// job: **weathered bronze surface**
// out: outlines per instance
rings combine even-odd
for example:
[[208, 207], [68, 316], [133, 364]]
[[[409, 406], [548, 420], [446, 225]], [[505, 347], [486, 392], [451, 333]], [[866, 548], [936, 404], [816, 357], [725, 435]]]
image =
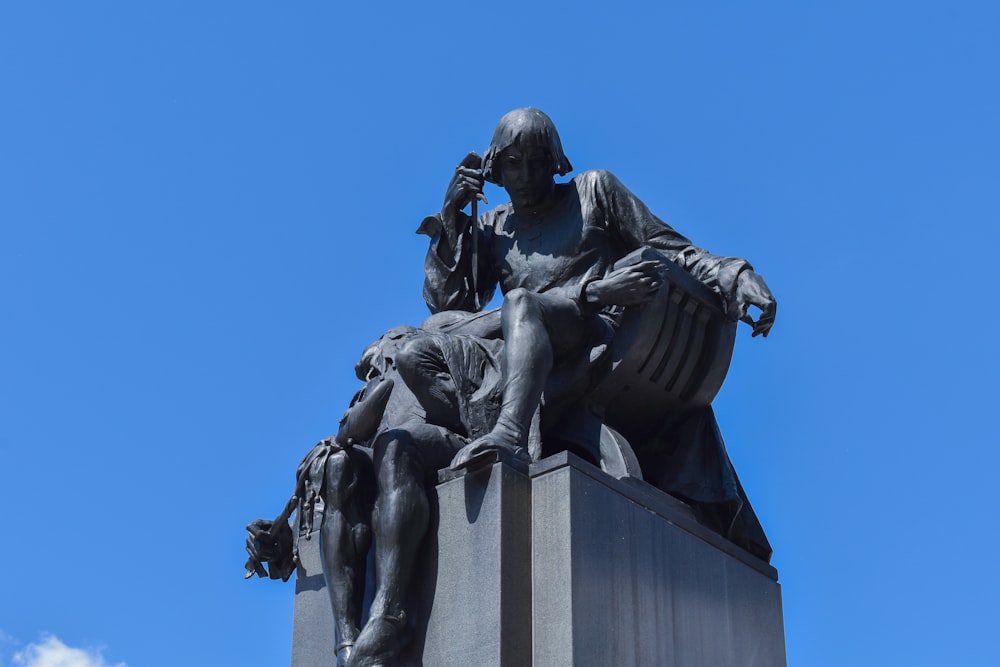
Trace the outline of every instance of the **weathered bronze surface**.
[[[394, 328], [366, 349], [355, 370], [364, 384], [346, 413], [337, 434], [317, 444], [299, 467], [295, 495], [275, 521], [256, 521], [249, 526], [247, 574], [287, 579], [295, 565], [287, 517], [296, 508], [300, 540], [318, 531], [339, 641], [338, 660], [345, 665], [395, 664], [413, 633], [407, 602], [414, 565], [429, 524], [428, 490], [442, 468], [457, 474], [500, 461], [520, 470], [550, 454], [570, 450], [618, 478], [638, 478], [688, 503], [700, 521], [759, 558], [768, 560], [772, 551], [729, 460], [711, 406], [728, 370], [738, 320], [750, 324], [753, 335], [767, 336], [775, 319], [776, 303], [764, 281], [744, 259], [714, 255], [696, 246], [658, 218], [610, 172], [586, 171], [561, 184], [553, 178], [572, 171], [553, 122], [539, 110], [526, 107], [504, 115], [483, 158], [470, 152], [455, 169], [440, 212], [423, 220], [417, 232], [431, 237], [425, 264], [424, 297], [433, 315], [419, 327]], [[503, 186], [511, 201], [476, 216], [485, 180]], [[366, 562], [373, 543], [377, 585], [367, 618], [362, 618]], [[504, 297], [501, 309], [483, 312], [498, 286]]]

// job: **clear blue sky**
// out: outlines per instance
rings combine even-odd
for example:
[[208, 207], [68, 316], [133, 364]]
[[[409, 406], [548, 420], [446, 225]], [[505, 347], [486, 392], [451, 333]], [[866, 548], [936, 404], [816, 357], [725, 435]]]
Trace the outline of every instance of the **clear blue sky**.
[[242, 579], [244, 524], [276, 513], [292, 490], [295, 465], [310, 445], [331, 432], [356, 386], [351, 369], [363, 346], [390, 326], [424, 319], [420, 290], [425, 239], [412, 233], [423, 216], [438, 210], [451, 171], [467, 150], [484, 150], [500, 115], [530, 104], [551, 114], [576, 169], [609, 168], [675, 228], [714, 252], [749, 257], [779, 299], [778, 321], [768, 340], [752, 340], [744, 327], [717, 411], [732, 457], [773, 545], [783, 588], [790, 665], [998, 665], [997, 470], [997, 244], [1000, 219], [1000, 5], [990, 2], [438, 3], [112, 2], [4, 2], [0, 12], [0, 508], [8, 529], [0, 547], [0, 665], [42, 665], [53, 640], [130, 667], [287, 665], [290, 644], [293, 585]]

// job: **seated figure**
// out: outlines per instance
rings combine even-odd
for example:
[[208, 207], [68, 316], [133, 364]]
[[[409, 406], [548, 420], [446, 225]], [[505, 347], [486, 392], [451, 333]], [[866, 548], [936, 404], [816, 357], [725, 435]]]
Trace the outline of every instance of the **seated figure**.
[[[762, 558], [769, 558], [770, 549], [750, 509], [728, 458], [704, 390], [687, 404], [646, 397], [651, 412], [662, 416], [636, 422], [611, 405], [610, 354], [626, 316], [655, 301], [667, 275], [673, 272], [675, 286], [685, 280], [708, 293], [722, 319], [749, 323], [754, 336], [767, 336], [775, 320], [776, 302], [764, 281], [745, 259], [715, 255], [696, 246], [658, 218], [613, 175], [605, 171], [586, 171], [561, 184], [553, 179], [572, 170], [552, 120], [536, 108], [512, 110], [501, 119], [483, 159], [471, 152], [455, 169], [440, 213], [425, 219], [417, 231], [431, 237], [425, 263], [424, 297], [432, 312], [465, 311], [448, 315], [453, 331], [462, 331], [462, 317], [482, 327], [480, 311], [499, 285], [505, 299], [497, 323], [504, 345], [500, 363], [503, 374], [501, 409], [491, 430], [463, 447], [452, 462], [452, 467], [474, 466], [480, 458], [500, 458], [518, 466], [530, 460], [529, 435], [534, 414], [540, 409], [541, 441], [561, 439], [570, 413], [585, 418], [591, 413], [622, 432], [637, 452], [644, 476], [660, 488], [692, 503], [707, 523]], [[503, 186], [511, 200], [477, 218], [462, 211], [483, 198], [484, 180]], [[729, 361], [725, 356], [702, 377], [720, 382]], [[710, 329], [697, 329], [699, 338], [714, 335]], [[685, 369], [672, 367], [667, 382]], [[751, 306], [761, 310], [756, 320], [750, 312]], [[656, 364], [657, 378], [665, 371]]]
[[[562, 184], [553, 179], [572, 170], [552, 121], [542, 112], [527, 107], [504, 115], [483, 158], [471, 152], [455, 169], [440, 213], [425, 219], [417, 231], [432, 237], [425, 263], [424, 297], [433, 315], [419, 327], [394, 328], [366, 350], [356, 370], [365, 387], [355, 396], [337, 434], [317, 444], [298, 468], [296, 493], [277, 520], [249, 524], [247, 573], [287, 579], [294, 566], [288, 515], [297, 506], [301, 540], [319, 517], [324, 572], [338, 629], [338, 661], [350, 666], [396, 664], [410, 637], [407, 603], [414, 567], [429, 524], [428, 488], [442, 467], [473, 468], [498, 459], [524, 471], [531, 460], [567, 448], [601, 464], [608, 432], [627, 460], [620, 474], [640, 477], [690, 504], [703, 522], [765, 561], [771, 550], [728, 458], [710, 405], [728, 367], [736, 321], [749, 323], [755, 336], [769, 334], [777, 305], [765, 283], [742, 258], [716, 256], [696, 246], [659, 219], [609, 172], [587, 171]], [[511, 200], [479, 217], [462, 212], [471, 203], [474, 212], [486, 179], [505, 188]], [[377, 582], [369, 617], [361, 619], [366, 558], [374, 541]], [[499, 285], [505, 299], [499, 311], [482, 311]], [[752, 306], [761, 309], [757, 320], [748, 312]]]

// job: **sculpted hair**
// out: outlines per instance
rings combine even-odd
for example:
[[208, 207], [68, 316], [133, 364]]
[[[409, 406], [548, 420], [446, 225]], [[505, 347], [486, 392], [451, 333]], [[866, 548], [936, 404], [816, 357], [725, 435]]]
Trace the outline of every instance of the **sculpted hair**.
[[547, 150], [552, 160], [553, 174], [564, 175], [572, 170], [572, 165], [564, 153], [558, 133], [551, 119], [543, 112], [534, 108], [528, 107], [509, 112], [500, 119], [490, 145], [483, 158], [483, 171], [485, 180], [503, 186], [498, 165], [494, 166], [503, 150], [511, 146], [526, 147], [541, 147]]

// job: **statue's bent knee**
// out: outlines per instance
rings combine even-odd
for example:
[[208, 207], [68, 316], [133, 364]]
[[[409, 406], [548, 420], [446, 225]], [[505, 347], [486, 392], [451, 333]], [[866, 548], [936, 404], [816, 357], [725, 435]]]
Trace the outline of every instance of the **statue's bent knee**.
[[524, 288], [517, 288], [507, 292], [504, 296], [503, 310], [518, 312], [528, 309], [534, 308], [537, 303], [536, 294]]

